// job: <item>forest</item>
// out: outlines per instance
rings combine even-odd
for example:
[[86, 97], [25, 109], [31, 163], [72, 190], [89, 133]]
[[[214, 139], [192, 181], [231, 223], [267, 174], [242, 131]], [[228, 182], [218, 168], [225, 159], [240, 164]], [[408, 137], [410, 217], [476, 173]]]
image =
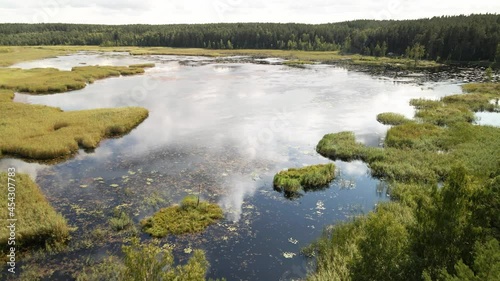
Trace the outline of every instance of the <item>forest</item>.
[[355, 54], [396, 57], [420, 57], [441, 62], [490, 61], [500, 61], [500, 14], [474, 14], [476, 15], [445, 16], [426, 19], [396, 21], [392, 20], [377, 21], [373, 20], [362, 20], [314, 25], [310, 24], [284, 23], [236, 23], [148, 25], [142, 24], [123, 25], [53, 24], [22, 24], [16, 23], [0, 24], [0, 45], [88, 45], [111, 46], [160, 46], [190, 48], [225, 49], [271, 49], [315, 51], [340, 51], [345, 54]]

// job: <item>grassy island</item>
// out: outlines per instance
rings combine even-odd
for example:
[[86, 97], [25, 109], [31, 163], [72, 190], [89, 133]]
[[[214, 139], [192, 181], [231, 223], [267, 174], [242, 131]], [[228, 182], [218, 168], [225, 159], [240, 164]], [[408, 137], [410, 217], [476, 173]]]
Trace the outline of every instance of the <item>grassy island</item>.
[[200, 232], [204, 230], [210, 225], [223, 218], [223, 211], [218, 205], [203, 201], [198, 202], [197, 196], [189, 196], [184, 198], [180, 204], [161, 209], [151, 217], [144, 219], [141, 223], [144, 231], [155, 237], [163, 237], [171, 234], [176, 235]]
[[322, 164], [309, 166], [301, 168], [292, 168], [280, 172], [275, 175], [273, 183], [274, 183], [274, 188], [278, 191], [283, 191], [288, 194], [296, 194], [302, 191], [308, 191], [323, 187], [327, 185], [335, 178], [335, 166], [332, 162], [328, 164]]

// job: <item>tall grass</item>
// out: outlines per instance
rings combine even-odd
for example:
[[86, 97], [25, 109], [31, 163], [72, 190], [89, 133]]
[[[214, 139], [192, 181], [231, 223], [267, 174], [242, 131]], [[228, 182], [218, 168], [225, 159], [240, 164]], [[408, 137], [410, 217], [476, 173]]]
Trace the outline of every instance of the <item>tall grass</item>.
[[204, 281], [209, 264], [205, 256], [205, 252], [201, 250], [194, 250], [192, 255], [188, 261], [184, 264], [175, 265], [171, 247], [159, 246], [159, 242], [155, 240], [149, 243], [142, 243], [137, 239], [132, 239], [132, 244], [121, 246], [124, 256], [123, 260], [113, 256], [107, 258], [100, 262], [86, 268], [75, 276], [77, 281], [96, 281], [100, 280], [113, 281], [165, 280]]
[[197, 198], [193, 196], [188, 196], [183, 199], [180, 205], [176, 205], [161, 209], [151, 217], [141, 221], [143, 231], [155, 237], [163, 237], [169, 234], [179, 235], [189, 233], [196, 233], [205, 230], [209, 225], [214, 223], [223, 217], [223, 210], [216, 204], [214, 204], [204, 201], [199, 202]]
[[299, 168], [291, 168], [287, 170], [281, 171], [275, 175], [273, 182], [276, 190], [281, 192], [282, 191], [289, 194], [299, 193], [301, 191], [308, 191], [317, 189], [325, 186], [335, 178], [335, 166], [332, 162], [328, 164], [323, 164], [315, 165]]
[[[15, 184], [15, 197], [16, 239], [16, 248], [23, 249], [31, 247], [35, 247], [56, 246], [67, 241], [69, 237], [70, 230], [64, 217], [55, 211], [46, 199], [38, 186], [26, 174], [16, 174], [15, 178], [15, 182], [10, 182]], [[0, 173], [0, 183], [6, 188], [0, 194], [0, 198], [1, 202], [5, 202], [5, 207], [0, 208], [1, 227], [0, 236], [0, 245], [6, 245], [10, 234], [7, 228], [8, 223], [6, 219], [10, 218], [7, 206], [8, 193], [6, 189], [8, 181], [8, 177], [6, 173]]]
[[10, 46], [8, 47], [4, 46], [0, 46], [0, 67], [4, 67], [9, 66], [13, 64], [25, 61], [34, 60], [62, 55], [66, 54], [69, 52], [64, 50], [58, 49], [48, 48], [26, 47], [27, 46], [22, 47]]
[[[485, 177], [494, 172], [500, 164], [500, 151], [496, 148], [500, 146], [500, 128], [488, 126], [477, 126], [470, 123], [475, 118], [472, 110], [478, 107], [473, 103], [465, 107], [463, 102], [467, 100], [470, 93], [456, 96], [451, 96], [438, 101], [417, 99], [410, 102], [417, 108], [416, 114], [417, 120], [400, 124], [392, 127], [388, 130], [384, 143], [385, 149], [369, 147], [357, 142], [353, 133], [349, 132], [343, 132], [325, 135], [317, 146], [317, 151], [322, 155], [334, 160], [338, 159], [346, 161], [362, 160], [368, 163], [374, 176], [391, 180], [406, 182], [432, 183], [445, 179], [452, 166], [457, 163], [465, 164], [468, 172], [479, 177]], [[474, 93], [472, 99], [485, 101], [498, 93], [496, 86], [488, 84], [482, 87], [475, 84], [473, 88]]]
[[376, 118], [379, 123], [386, 125], [400, 125], [406, 123], [411, 122], [411, 120], [407, 119], [404, 115], [395, 113], [388, 112], [386, 113], [382, 113], [378, 114]]
[[9, 101], [10, 93], [4, 91], [0, 96], [0, 110], [2, 114], [2, 126], [0, 126], [0, 155], [11, 155], [29, 159], [46, 160], [69, 157], [80, 148], [95, 148], [103, 138], [126, 134], [148, 117], [148, 111], [142, 108], [132, 107], [64, 112], [57, 108], [45, 106], [16, 103]]

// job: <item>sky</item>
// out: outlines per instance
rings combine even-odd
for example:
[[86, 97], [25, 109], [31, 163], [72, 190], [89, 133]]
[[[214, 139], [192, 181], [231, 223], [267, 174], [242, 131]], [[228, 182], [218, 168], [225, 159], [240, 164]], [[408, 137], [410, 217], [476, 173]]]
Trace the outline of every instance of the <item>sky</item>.
[[0, 22], [48, 23], [53, 22], [77, 23], [116, 24], [132, 24], [136, 23], [151, 24], [195, 23], [238, 22], [285, 22], [320, 23], [337, 22], [358, 19], [408, 19], [423, 18], [444, 15], [452, 15], [478, 13], [500, 13], [500, 1], [492, 0], [479, 0], [475, 1], [467, 0], [367, 0], [305, 0], [297, 1], [275, 0], [42, 0], [0, 0]]

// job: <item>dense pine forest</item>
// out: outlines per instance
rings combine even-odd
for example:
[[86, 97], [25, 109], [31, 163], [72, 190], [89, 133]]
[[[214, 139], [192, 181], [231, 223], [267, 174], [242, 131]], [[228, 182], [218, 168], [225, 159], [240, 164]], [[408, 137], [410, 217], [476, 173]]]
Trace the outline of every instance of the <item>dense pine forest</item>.
[[427, 19], [397, 21], [389, 20], [385, 21], [365, 20], [315, 25], [288, 23], [234, 23], [200, 24], [150, 25], [137, 24], [131, 25], [46, 24], [0, 24], [0, 45], [90, 45], [113, 46], [159, 46], [222, 49], [260, 49], [309, 50], [325, 51], [337, 50], [347, 53], [380, 56], [415, 56], [415, 52], [420, 53], [423, 58], [440, 61], [500, 61], [500, 15], [494, 14], [463, 16], [446, 16]]

